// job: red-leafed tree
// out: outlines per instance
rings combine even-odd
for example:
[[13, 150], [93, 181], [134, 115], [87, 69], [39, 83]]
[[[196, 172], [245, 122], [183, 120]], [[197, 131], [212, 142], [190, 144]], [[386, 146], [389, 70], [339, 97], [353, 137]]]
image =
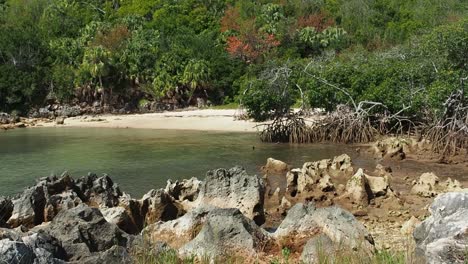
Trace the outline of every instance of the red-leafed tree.
[[241, 19], [239, 12], [235, 7], [228, 7], [221, 21], [221, 31], [227, 35], [226, 44], [226, 51], [232, 56], [240, 59], [248, 63], [254, 62], [265, 56], [270, 51], [274, 48], [280, 45], [280, 41], [272, 34], [268, 34], [259, 30], [256, 26], [256, 18]]
[[317, 13], [305, 16], [299, 17], [297, 21], [297, 28], [313, 27], [319, 32], [321, 32], [327, 28], [334, 25], [335, 24], [333, 19], [329, 17], [326, 13], [322, 12], [318, 12], [320, 13]]

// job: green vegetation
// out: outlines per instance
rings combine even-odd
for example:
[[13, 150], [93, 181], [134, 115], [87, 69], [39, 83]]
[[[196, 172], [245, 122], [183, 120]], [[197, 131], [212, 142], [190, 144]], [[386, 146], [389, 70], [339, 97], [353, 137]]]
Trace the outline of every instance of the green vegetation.
[[[189, 257], [182, 259], [177, 256], [177, 251], [172, 249], [168, 250], [162, 251], [157, 254], [150, 253], [150, 251], [141, 252], [141, 251], [133, 255], [135, 263], [140, 264], [189, 264], [198, 263], [202, 264], [207, 263], [227, 263], [231, 264], [252, 263], [290, 264], [296, 263], [301, 264], [302, 262], [296, 259], [291, 259], [291, 252], [287, 249], [282, 249], [280, 257], [273, 257], [270, 261], [255, 259], [248, 261], [241, 257], [220, 257], [213, 259], [209, 257], [204, 257], [200, 259], [193, 257]], [[384, 250], [376, 252], [376, 254], [370, 256], [356, 252], [344, 252], [332, 254], [332, 255], [319, 253], [317, 263], [320, 264], [330, 264], [334, 263], [347, 264], [415, 264], [419, 262], [413, 260], [410, 253], [400, 252], [396, 253]]]
[[348, 93], [357, 102], [366, 100], [382, 102], [391, 113], [405, 108], [405, 114], [417, 115], [421, 118], [440, 114], [442, 104], [449, 94], [459, 87], [460, 78], [467, 76], [468, 33], [467, 2], [460, 0], [438, 0], [416, 1], [394, 0], [324, 0], [320, 1], [278, 0], [209, 0], [131, 0], [127, 1], [89, 0], [0, 0], [0, 111], [19, 111], [24, 115], [32, 107], [41, 106], [49, 102], [101, 104], [116, 107], [129, 103], [138, 108], [139, 102], [154, 101], [170, 102], [182, 106], [194, 105], [199, 97], [207, 99], [216, 105], [240, 102], [246, 106], [250, 115], [260, 121], [283, 114], [298, 100], [304, 105], [332, 110], [339, 104], [350, 104]]

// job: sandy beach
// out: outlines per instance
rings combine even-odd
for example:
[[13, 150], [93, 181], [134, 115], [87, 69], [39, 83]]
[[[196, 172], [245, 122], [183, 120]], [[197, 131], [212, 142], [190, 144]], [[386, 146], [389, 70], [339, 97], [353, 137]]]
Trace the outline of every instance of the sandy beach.
[[239, 110], [231, 109], [225, 110], [205, 109], [203, 110], [189, 110], [170, 112], [141, 114], [121, 115], [80, 116], [66, 119], [63, 125], [58, 125], [54, 122], [40, 123], [40, 126], [47, 127], [53, 127], [57, 126], [64, 127], [91, 127], [114, 128], [130, 128], [153, 129], [199, 130], [204, 131], [221, 131], [244, 132], [256, 132], [258, 123], [252, 121], [236, 120], [235, 116], [239, 113]]

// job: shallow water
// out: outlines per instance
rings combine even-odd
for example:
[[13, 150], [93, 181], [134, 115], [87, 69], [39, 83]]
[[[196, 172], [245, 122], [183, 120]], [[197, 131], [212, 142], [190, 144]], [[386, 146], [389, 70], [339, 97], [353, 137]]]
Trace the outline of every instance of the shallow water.
[[353, 150], [350, 146], [325, 144], [304, 145], [260, 143], [255, 133], [239, 133], [163, 130], [90, 128], [35, 128], [33, 129], [17, 129], [0, 133], [0, 195], [12, 195], [35, 183], [35, 179], [53, 174], [59, 175], [66, 170], [75, 178], [83, 176], [90, 172], [94, 172], [98, 174], [107, 173], [121, 186], [122, 190], [136, 196], [140, 196], [153, 188], [165, 187], [167, 179], [180, 179], [193, 177], [204, 178], [206, 171], [216, 168], [227, 168], [241, 164], [251, 174], [259, 174], [261, 166], [265, 164], [267, 157], [273, 157], [300, 167], [304, 162], [328, 158], [345, 153], [351, 154], [356, 165], [365, 166], [374, 166], [374, 161], [353, 157]]

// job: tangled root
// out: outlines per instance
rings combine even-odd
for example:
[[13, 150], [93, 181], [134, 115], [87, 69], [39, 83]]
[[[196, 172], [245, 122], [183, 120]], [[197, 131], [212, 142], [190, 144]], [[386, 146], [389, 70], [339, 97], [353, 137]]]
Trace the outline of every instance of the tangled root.
[[313, 142], [311, 135], [311, 127], [307, 125], [304, 119], [294, 114], [288, 116], [283, 118], [277, 118], [271, 123], [266, 125], [266, 127], [261, 131], [260, 135], [260, 139], [264, 142], [274, 142], [305, 143], [309, 143]]

